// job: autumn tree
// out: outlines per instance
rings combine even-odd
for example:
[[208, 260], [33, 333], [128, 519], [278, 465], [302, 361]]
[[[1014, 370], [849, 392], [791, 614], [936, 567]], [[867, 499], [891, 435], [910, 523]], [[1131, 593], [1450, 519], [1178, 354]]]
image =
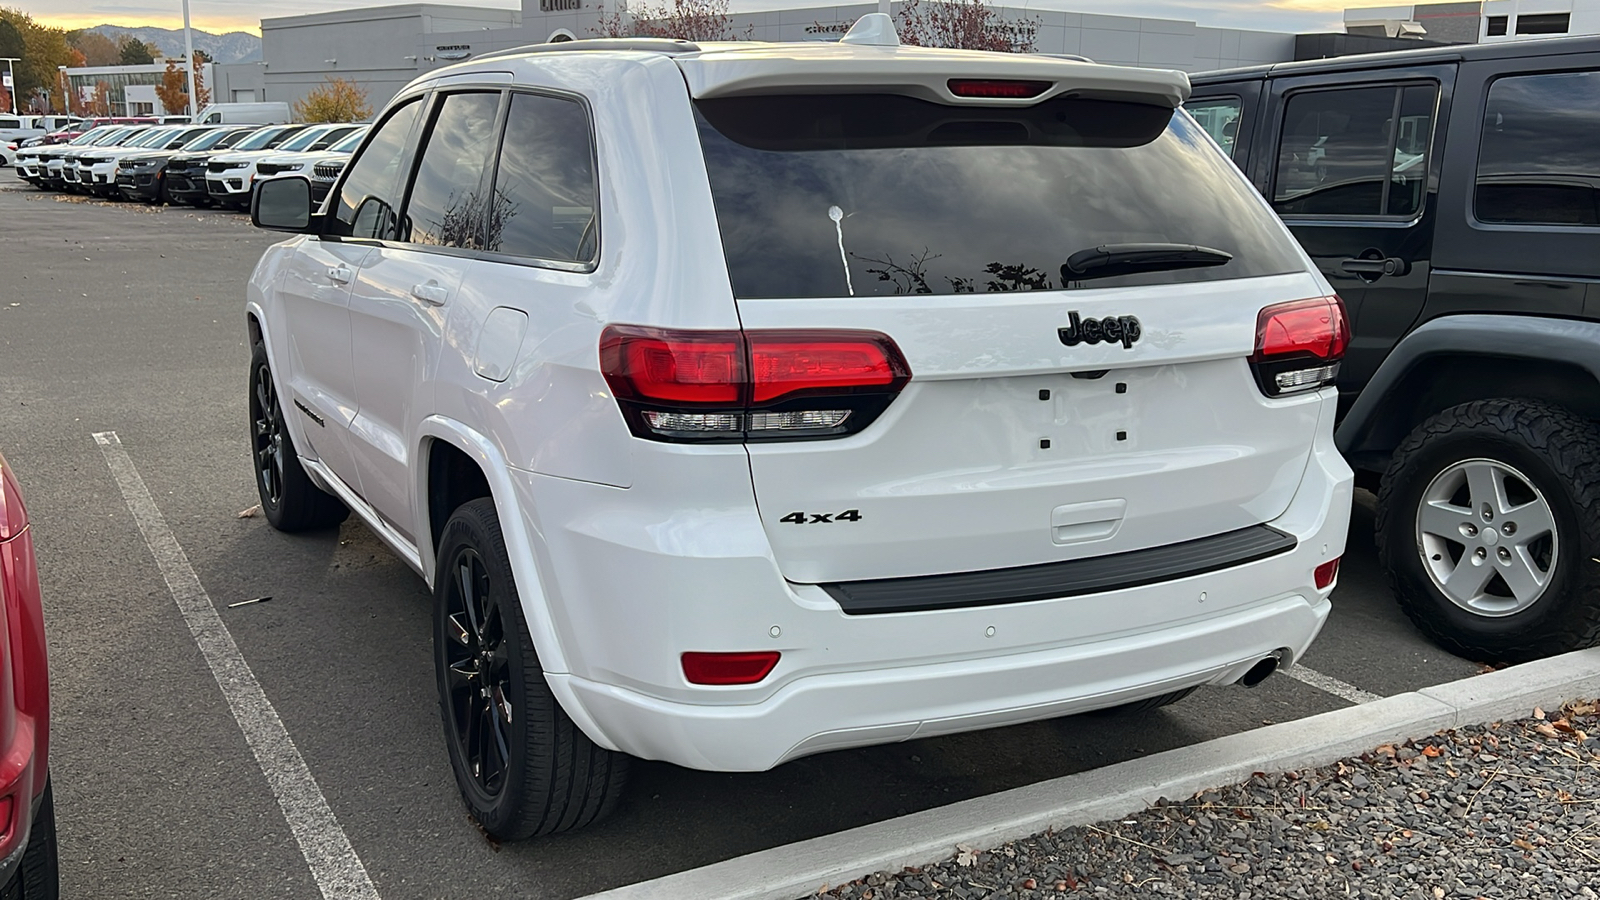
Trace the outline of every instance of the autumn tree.
[[590, 31], [596, 37], [649, 37], [678, 39], [694, 41], [749, 40], [753, 32], [753, 26], [747, 26], [742, 34], [735, 33], [729, 13], [729, 0], [671, 0], [671, 4], [660, 6], [640, 5], [632, 15], [622, 9], [607, 13], [601, 5], [599, 23]]
[[313, 89], [303, 98], [293, 103], [293, 116], [298, 121], [310, 123], [355, 122], [370, 118], [374, 112], [368, 101], [368, 92], [353, 82], [340, 77], [328, 76], [323, 84]]
[[121, 64], [121, 51], [116, 43], [105, 35], [91, 31], [76, 31], [68, 33], [67, 38], [69, 45], [83, 54], [88, 66], [111, 66]]
[[82, 54], [76, 54], [67, 43], [65, 30], [40, 25], [27, 14], [17, 9], [0, 7], [0, 41], [11, 42], [10, 34], [14, 33], [20, 37], [22, 47], [21, 52], [7, 52], [2, 55], [20, 57], [22, 61], [15, 64], [15, 90], [24, 98], [42, 91], [50, 93], [65, 103], [61, 90], [57, 66], [81, 65]]
[[188, 109], [187, 79], [185, 71], [179, 68], [175, 60], [168, 57], [160, 82], [155, 87], [155, 92], [162, 107], [167, 113], [177, 113]]
[[154, 63], [154, 55], [151, 46], [127, 34], [120, 43], [119, 48], [120, 65], [147, 65]]
[[1039, 21], [1035, 18], [1007, 19], [985, 0], [904, 0], [896, 16], [896, 29], [902, 43], [921, 46], [1020, 53], [1034, 52]]

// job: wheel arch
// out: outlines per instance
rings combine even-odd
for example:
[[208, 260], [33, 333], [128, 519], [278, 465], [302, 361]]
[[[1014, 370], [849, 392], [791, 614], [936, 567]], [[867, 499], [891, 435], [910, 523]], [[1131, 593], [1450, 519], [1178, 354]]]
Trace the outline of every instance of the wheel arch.
[[1600, 419], [1600, 323], [1511, 315], [1463, 315], [1436, 319], [1421, 326], [1401, 341], [1378, 369], [1338, 427], [1335, 439], [1341, 453], [1358, 469], [1382, 470], [1407, 434], [1429, 416], [1461, 403], [1490, 398], [1534, 399], [1562, 406], [1585, 418]]
[[[430, 478], [436, 454], [444, 448], [451, 465], [461, 465], [463, 460], [476, 467], [493, 502], [499, 519], [524, 617], [545, 675], [563, 675], [570, 670], [537, 565], [536, 540], [521, 513], [503, 452], [487, 436], [456, 420], [435, 414], [421, 421], [415, 459], [418, 552], [429, 588], [434, 587], [436, 576], [436, 536], [443, 526], [432, 523]], [[587, 712], [564, 677], [545, 678], [564, 711], [591, 741], [608, 750], [618, 749]]]

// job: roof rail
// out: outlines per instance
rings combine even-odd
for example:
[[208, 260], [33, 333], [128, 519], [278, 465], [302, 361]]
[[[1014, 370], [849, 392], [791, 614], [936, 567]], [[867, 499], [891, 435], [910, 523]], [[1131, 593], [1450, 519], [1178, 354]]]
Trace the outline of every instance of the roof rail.
[[623, 51], [650, 52], [673, 55], [699, 52], [702, 48], [694, 42], [678, 39], [656, 38], [598, 38], [534, 44], [496, 51], [476, 57], [476, 61], [525, 54], [578, 51]]

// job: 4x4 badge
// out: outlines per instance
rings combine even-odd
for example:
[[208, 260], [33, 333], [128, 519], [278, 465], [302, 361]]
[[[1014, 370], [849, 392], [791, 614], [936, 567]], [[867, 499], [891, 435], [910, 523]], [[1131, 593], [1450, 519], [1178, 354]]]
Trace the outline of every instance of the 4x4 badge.
[[1129, 349], [1143, 335], [1139, 320], [1133, 316], [1109, 316], [1102, 319], [1089, 318], [1080, 320], [1078, 311], [1069, 311], [1070, 325], [1057, 330], [1062, 343], [1068, 346], [1075, 346], [1080, 343], [1095, 344], [1104, 341], [1110, 343], [1121, 342], [1125, 349]]

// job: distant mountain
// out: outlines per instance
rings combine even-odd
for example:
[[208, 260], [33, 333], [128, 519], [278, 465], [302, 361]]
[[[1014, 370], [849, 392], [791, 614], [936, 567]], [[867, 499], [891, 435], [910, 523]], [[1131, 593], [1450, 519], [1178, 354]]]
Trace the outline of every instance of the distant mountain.
[[[217, 63], [251, 62], [261, 60], [261, 38], [245, 32], [232, 32], [219, 35], [193, 28], [192, 37], [194, 49], [206, 51]], [[181, 60], [184, 53], [183, 30], [152, 27], [129, 27], [103, 24], [85, 30], [101, 34], [116, 42], [126, 34], [157, 47], [165, 56]]]

